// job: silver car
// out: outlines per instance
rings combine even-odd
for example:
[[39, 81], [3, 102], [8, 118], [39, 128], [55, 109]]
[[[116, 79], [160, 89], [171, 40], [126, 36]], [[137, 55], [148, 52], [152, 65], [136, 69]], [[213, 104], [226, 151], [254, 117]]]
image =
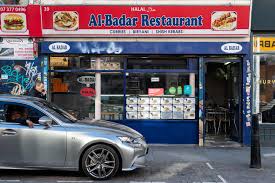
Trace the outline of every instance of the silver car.
[[[78, 120], [68, 113], [53, 104], [38, 98], [7, 95], [0, 95], [0, 168], [39, 169], [50, 169], [82, 171], [91, 178], [99, 180], [111, 178], [119, 171], [129, 171], [140, 167], [144, 167], [146, 162], [146, 155], [148, 152], [148, 147], [142, 135], [136, 131], [128, 127], [113, 122], [98, 120]], [[33, 126], [27, 125], [26, 121], [33, 121]]]

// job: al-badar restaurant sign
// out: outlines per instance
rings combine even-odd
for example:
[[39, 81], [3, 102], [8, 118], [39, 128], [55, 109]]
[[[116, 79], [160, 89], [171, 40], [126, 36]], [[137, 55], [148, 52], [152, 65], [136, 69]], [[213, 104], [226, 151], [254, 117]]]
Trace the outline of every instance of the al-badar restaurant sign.
[[245, 36], [249, 35], [249, 26], [250, 6], [124, 6], [104, 6], [99, 5], [97, 6], [42, 6], [42, 34], [48, 36], [81, 36], [96, 37], [100, 36], [119, 37], [130, 37], [141, 36], [143, 37], [184, 36]]

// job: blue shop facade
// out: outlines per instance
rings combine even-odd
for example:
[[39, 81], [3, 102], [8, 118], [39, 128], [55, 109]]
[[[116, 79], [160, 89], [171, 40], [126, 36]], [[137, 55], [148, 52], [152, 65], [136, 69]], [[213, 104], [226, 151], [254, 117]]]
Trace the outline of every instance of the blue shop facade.
[[177, 144], [196, 144], [203, 145], [208, 135], [220, 136], [226, 136], [235, 141], [245, 144], [250, 144], [251, 106], [252, 102], [251, 91], [251, 74], [250, 43], [246, 42], [136, 42], [53, 41], [41, 41], [40, 46], [40, 53], [38, 58], [41, 62], [42, 79], [48, 89], [48, 100], [55, 103], [80, 119], [93, 118], [112, 121], [132, 127], [144, 135], [148, 143]]

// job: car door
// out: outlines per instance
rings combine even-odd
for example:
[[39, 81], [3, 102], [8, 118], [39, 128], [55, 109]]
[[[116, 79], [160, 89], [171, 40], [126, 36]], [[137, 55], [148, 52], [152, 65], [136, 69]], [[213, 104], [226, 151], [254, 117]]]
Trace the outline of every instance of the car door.
[[0, 166], [18, 166], [22, 165], [22, 155], [20, 152], [20, 140], [19, 133], [16, 133], [22, 128], [23, 128], [20, 124], [13, 122], [8, 122], [10, 121], [6, 119], [6, 112], [4, 106], [5, 104], [2, 102], [0, 102], [0, 153]]
[[21, 131], [22, 139], [21, 143], [23, 148], [21, 150], [24, 157], [23, 162], [25, 166], [38, 167], [63, 167], [65, 163], [66, 153], [66, 131], [62, 126], [58, 125], [53, 125], [52, 127], [48, 128], [39, 124], [35, 124], [33, 128], [26, 127]]
[[20, 154], [19, 158], [19, 162], [21, 162], [23, 166], [28, 167], [63, 167], [65, 163], [66, 153], [66, 129], [57, 123], [55, 121], [52, 126], [48, 128], [42, 125], [38, 124], [38, 119], [43, 116], [47, 116], [47, 114], [43, 112], [43, 110], [38, 107], [34, 105], [29, 105], [17, 103], [16, 102], [8, 105], [16, 105], [24, 108], [29, 112], [28, 119], [36, 123], [32, 129], [28, 126], [19, 125], [20, 127], [14, 130], [19, 138], [15, 139], [17, 146], [16, 151]]

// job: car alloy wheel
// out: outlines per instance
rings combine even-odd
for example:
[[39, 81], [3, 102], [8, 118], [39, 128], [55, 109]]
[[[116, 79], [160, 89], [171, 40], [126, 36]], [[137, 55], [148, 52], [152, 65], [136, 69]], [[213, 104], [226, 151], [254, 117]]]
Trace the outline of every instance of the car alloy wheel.
[[95, 179], [107, 179], [111, 177], [117, 172], [118, 168], [119, 161], [117, 153], [110, 147], [105, 145], [97, 145], [88, 149], [85, 153], [83, 157], [84, 159], [83, 158], [84, 161], [82, 165], [83, 169], [86, 174], [87, 175]]

